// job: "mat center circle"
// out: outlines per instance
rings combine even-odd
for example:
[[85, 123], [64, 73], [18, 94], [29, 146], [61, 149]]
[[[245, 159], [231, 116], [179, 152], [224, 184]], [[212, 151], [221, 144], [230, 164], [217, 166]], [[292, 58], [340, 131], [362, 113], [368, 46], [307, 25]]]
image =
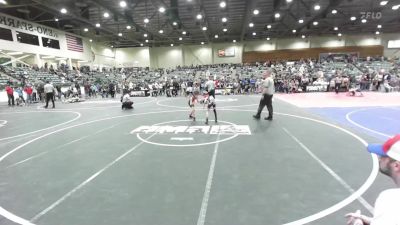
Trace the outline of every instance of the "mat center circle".
[[168, 121], [148, 126], [142, 126], [131, 131], [131, 134], [136, 134], [138, 139], [146, 143], [160, 146], [183, 147], [197, 146], [210, 145], [230, 140], [240, 135], [249, 135], [251, 134], [249, 126], [245, 125], [239, 125], [226, 121], [218, 121], [218, 124], [212, 122], [208, 125], [204, 124], [204, 121], [178, 120], [173, 121]]

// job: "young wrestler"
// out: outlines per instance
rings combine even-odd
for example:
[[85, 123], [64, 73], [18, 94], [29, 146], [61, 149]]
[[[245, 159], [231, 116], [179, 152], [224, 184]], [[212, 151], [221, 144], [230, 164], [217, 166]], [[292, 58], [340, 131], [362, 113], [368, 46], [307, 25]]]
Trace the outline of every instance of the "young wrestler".
[[189, 119], [193, 119], [194, 122], [196, 120], [195, 113], [195, 104], [197, 101], [197, 95], [196, 93], [192, 93], [189, 98], [188, 104], [191, 109], [191, 111], [189, 115]]
[[216, 107], [215, 98], [211, 95], [209, 93], [205, 92], [204, 95], [204, 100], [202, 100], [202, 104], [203, 102], [204, 106], [207, 106], [206, 116], [206, 120], [205, 124], [208, 125], [208, 122], [209, 112], [212, 107], [214, 113], [215, 119], [215, 123], [217, 123], [217, 116]]

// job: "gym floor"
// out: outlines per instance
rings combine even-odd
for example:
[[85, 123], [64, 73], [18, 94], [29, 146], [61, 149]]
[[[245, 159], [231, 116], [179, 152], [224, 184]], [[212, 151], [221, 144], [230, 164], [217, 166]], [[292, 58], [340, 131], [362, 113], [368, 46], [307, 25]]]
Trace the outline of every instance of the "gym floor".
[[[204, 125], [205, 112], [202, 106], [197, 107], [196, 122], [188, 120], [187, 98], [134, 98], [134, 110], [121, 110], [119, 99], [97, 99], [80, 103], [64, 104], [56, 102], [56, 109], [43, 109], [38, 104], [25, 107], [0, 106], [0, 224], [77, 225], [191, 225], [247, 225], [312, 224], [331, 225], [346, 224], [344, 214], [360, 209], [363, 213], [370, 215], [374, 201], [382, 190], [393, 187], [392, 182], [378, 172], [377, 158], [365, 152], [365, 144], [371, 142], [381, 142], [399, 131], [400, 117], [399, 93], [365, 93], [365, 97], [349, 97], [342, 93], [310, 93], [289, 95], [276, 94], [273, 104], [275, 112], [273, 122], [253, 119], [260, 96], [217, 96], [218, 125], [214, 123], [213, 113], [210, 113], [210, 129]], [[151, 126], [165, 127], [166, 132], [151, 132]], [[167, 131], [173, 126], [182, 128], [182, 132], [174, 133]], [[238, 131], [235, 127], [240, 127], [248, 132]]]

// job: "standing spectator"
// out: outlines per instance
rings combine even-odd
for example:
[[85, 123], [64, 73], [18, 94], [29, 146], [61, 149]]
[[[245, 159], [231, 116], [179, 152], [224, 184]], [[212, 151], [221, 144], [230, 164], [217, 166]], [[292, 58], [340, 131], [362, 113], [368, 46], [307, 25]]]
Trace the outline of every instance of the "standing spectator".
[[397, 187], [398, 188], [389, 189], [382, 192], [377, 199], [375, 203], [374, 214], [372, 218], [358, 213], [350, 213], [345, 216], [349, 218], [348, 224], [354, 224], [354, 220], [361, 220], [364, 225], [396, 225], [400, 224], [400, 217], [398, 205], [400, 201], [400, 134], [399, 134], [387, 140], [384, 144], [370, 144], [367, 148], [370, 153], [373, 153], [379, 156], [379, 165], [381, 173], [388, 176], [393, 180]]
[[338, 74], [335, 79], [335, 90], [336, 94], [338, 94], [342, 83], [342, 80], [340, 76]]
[[32, 85], [27, 85], [24, 90], [27, 94], [27, 103], [30, 104], [32, 103], [32, 96], [33, 90], [31, 86]]
[[55, 108], [54, 97], [54, 89], [53, 85], [48, 82], [50, 81], [46, 81], [46, 84], [44, 86], [44, 92], [46, 95], [46, 103], [45, 108], [48, 108], [48, 104], [51, 99], [53, 106], [52, 108]]
[[[23, 95], [23, 91], [21, 87], [18, 88], [17, 86], [15, 90], [16, 91], [18, 95], [18, 100], [20, 101], [21, 99], [23, 103], [27, 103], [26, 102]], [[17, 104], [18, 106], [18, 102], [17, 100]]]
[[14, 92], [13, 88], [9, 85], [7, 85], [6, 88], [6, 90], [8, 98], [8, 105], [11, 106], [11, 102], [13, 107], [15, 104], [14, 96]]
[[62, 91], [61, 90], [61, 86], [60, 85], [56, 85], [56, 88], [55, 88], [57, 92], [57, 96], [59, 100], [61, 99]]
[[256, 119], [260, 119], [260, 116], [262, 111], [265, 106], [267, 106], [268, 112], [269, 113], [268, 117], [265, 117], [265, 120], [269, 120], [272, 121], [273, 119], [273, 111], [272, 100], [274, 92], [275, 92], [274, 87], [274, 82], [272, 78], [271, 77], [271, 71], [267, 70], [264, 74], [264, 78], [265, 78], [262, 83], [262, 88], [263, 88], [262, 92], [262, 96], [259, 105], [258, 110], [256, 115], [252, 115]]
[[35, 102], [39, 101], [38, 100], [37, 97], [38, 99], [38, 95], [37, 90], [35, 86], [33, 86], [33, 94], [32, 95], [34, 103]]

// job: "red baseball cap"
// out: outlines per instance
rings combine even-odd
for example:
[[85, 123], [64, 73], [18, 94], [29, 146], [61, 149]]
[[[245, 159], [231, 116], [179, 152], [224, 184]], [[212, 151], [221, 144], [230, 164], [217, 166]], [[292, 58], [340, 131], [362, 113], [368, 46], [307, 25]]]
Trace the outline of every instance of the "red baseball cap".
[[383, 144], [369, 144], [367, 148], [370, 153], [372, 153], [385, 157], [389, 157], [397, 161], [400, 161], [400, 134], [398, 134], [393, 137], [389, 139]]

